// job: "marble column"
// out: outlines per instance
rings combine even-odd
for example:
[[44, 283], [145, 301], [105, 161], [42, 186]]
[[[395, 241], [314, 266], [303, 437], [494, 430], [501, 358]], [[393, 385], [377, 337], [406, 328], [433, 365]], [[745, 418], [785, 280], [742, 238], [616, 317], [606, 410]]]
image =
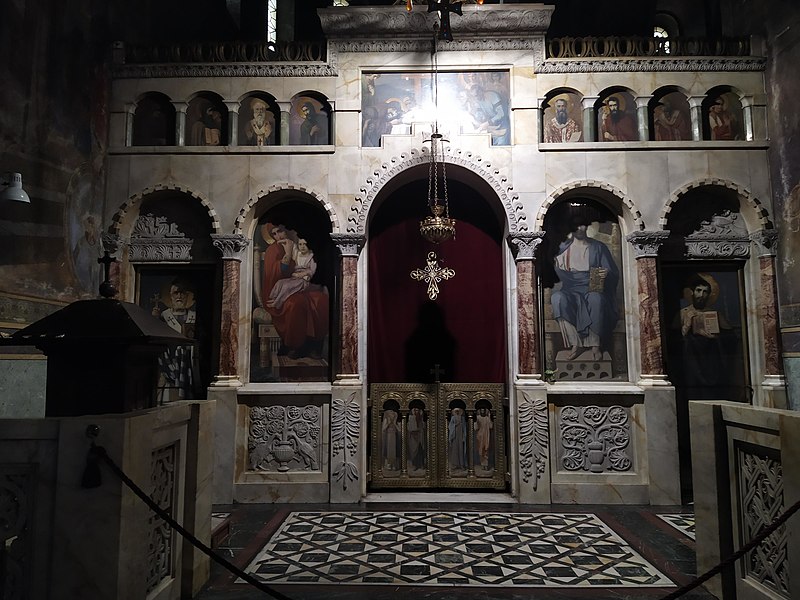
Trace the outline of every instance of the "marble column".
[[232, 146], [238, 146], [238, 122], [240, 103], [238, 102], [225, 102], [225, 105], [228, 111], [228, 134], [227, 145]]
[[597, 120], [595, 108], [595, 104], [598, 99], [598, 96], [584, 96], [581, 101], [582, 105], [583, 123], [583, 140], [588, 142], [597, 141]]
[[172, 103], [175, 108], [176, 113], [175, 130], [175, 146], [185, 146], [186, 115], [186, 112], [188, 107], [188, 103], [182, 102], [174, 102]]
[[358, 234], [340, 233], [332, 233], [331, 237], [341, 252], [341, 295], [340, 300], [341, 312], [340, 319], [339, 344], [336, 376], [337, 380], [359, 379], [358, 332], [358, 301], [357, 271], [358, 257], [364, 241], [364, 236]]
[[775, 262], [778, 235], [775, 229], [757, 231], [749, 236], [756, 246], [759, 258], [760, 276], [760, 285], [758, 295], [758, 311], [764, 339], [764, 370], [766, 377], [783, 375], [777, 314], [778, 308]]
[[517, 313], [518, 335], [518, 378], [540, 379], [541, 373], [541, 358], [540, 343], [538, 332], [539, 317], [538, 312], [538, 292], [535, 273], [535, 250], [543, 239], [544, 231], [512, 234], [509, 241], [517, 248], [515, 260], [517, 272]]
[[639, 96], [636, 98], [638, 129], [639, 141], [647, 141], [650, 139], [649, 126], [649, 121], [648, 108], [650, 100], [652, 100], [653, 96]]
[[215, 247], [221, 252], [223, 276], [218, 373], [211, 385], [217, 387], [237, 387], [241, 385], [238, 372], [240, 277], [242, 256], [249, 243], [248, 239], [239, 234], [212, 234], [212, 240]]
[[125, 146], [129, 147], [132, 146], [133, 136], [134, 117], [136, 108], [136, 104], [125, 104]]
[[702, 103], [704, 99], [704, 96], [690, 96], [688, 100], [690, 108], [692, 140], [697, 141], [702, 140], [703, 132], [703, 127], [702, 120], [703, 116], [702, 109]]
[[289, 125], [291, 117], [291, 109], [292, 105], [291, 102], [279, 102], [278, 105], [280, 110], [278, 127], [279, 125], [279, 135], [275, 137], [281, 146], [285, 146], [290, 144], [290, 130]]
[[640, 382], [651, 385], [668, 384], [664, 366], [657, 270], [657, 256], [659, 247], [669, 238], [669, 231], [661, 230], [659, 231], [638, 231], [630, 233], [626, 238], [633, 248], [637, 266], [639, 312], [640, 320], [640, 341], [641, 367]]

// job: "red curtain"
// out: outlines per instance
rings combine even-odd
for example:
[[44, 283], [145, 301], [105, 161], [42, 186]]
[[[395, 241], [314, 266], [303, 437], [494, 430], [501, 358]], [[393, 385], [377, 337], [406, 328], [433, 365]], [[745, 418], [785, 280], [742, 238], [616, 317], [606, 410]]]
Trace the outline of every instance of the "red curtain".
[[[470, 215], [473, 221], [458, 219], [456, 239], [437, 245], [425, 241], [420, 235], [418, 215], [396, 214], [397, 220], [387, 219], [378, 227], [371, 227], [369, 240], [368, 329], [368, 378], [370, 382], [433, 382], [431, 371], [437, 363], [445, 370], [440, 380], [454, 382], [504, 382], [506, 378], [506, 337], [502, 248], [497, 222], [487, 225], [479, 223], [486, 214]], [[427, 298], [427, 282], [413, 280], [410, 275], [412, 269], [425, 269], [427, 254], [435, 250], [440, 265], [454, 269], [455, 277], [439, 283], [440, 294], [434, 303]]]

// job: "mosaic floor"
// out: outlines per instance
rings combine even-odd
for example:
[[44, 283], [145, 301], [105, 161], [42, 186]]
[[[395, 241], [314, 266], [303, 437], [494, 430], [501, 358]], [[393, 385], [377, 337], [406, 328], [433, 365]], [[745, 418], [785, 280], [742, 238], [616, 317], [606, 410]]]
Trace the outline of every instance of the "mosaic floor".
[[695, 519], [693, 514], [659, 514], [658, 517], [687, 536], [694, 540], [695, 538]]
[[594, 514], [470, 512], [372, 512], [291, 512], [246, 569], [268, 584], [339, 583], [444, 586], [553, 586], [583, 588], [634, 586], [639, 587], [674, 587], [674, 583], [643, 557]]

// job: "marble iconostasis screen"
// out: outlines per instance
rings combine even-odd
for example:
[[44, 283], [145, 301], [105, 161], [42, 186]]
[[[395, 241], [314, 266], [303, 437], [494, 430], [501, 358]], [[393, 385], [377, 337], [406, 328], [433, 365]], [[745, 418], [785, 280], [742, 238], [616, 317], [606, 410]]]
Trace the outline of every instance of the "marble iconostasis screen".
[[[492, 145], [510, 145], [509, 73], [505, 71], [470, 71], [466, 72], [438, 72], [438, 118], [439, 128], [442, 133], [487, 133], [491, 135]], [[381, 73], [374, 72], [362, 74], [362, 147], [379, 147], [383, 134], [410, 134], [412, 123], [432, 123], [436, 118], [434, 91], [434, 77], [432, 72], [401, 72]]]

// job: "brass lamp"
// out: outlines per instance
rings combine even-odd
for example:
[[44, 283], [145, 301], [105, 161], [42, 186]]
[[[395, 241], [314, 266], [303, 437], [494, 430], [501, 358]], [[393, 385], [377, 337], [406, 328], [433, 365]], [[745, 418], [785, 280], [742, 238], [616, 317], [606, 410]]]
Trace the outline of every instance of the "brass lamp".
[[[420, 233], [426, 240], [437, 244], [454, 238], [456, 221], [450, 218], [445, 165], [443, 160], [439, 160], [438, 156], [442, 149], [442, 142], [446, 141], [435, 126], [430, 140], [431, 146], [429, 169], [428, 194], [428, 205], [432, 214], [420, 222]], [[442, 175], [443, 200], [439, 199], [438, 188], [439, 170], [440, 166]]]

